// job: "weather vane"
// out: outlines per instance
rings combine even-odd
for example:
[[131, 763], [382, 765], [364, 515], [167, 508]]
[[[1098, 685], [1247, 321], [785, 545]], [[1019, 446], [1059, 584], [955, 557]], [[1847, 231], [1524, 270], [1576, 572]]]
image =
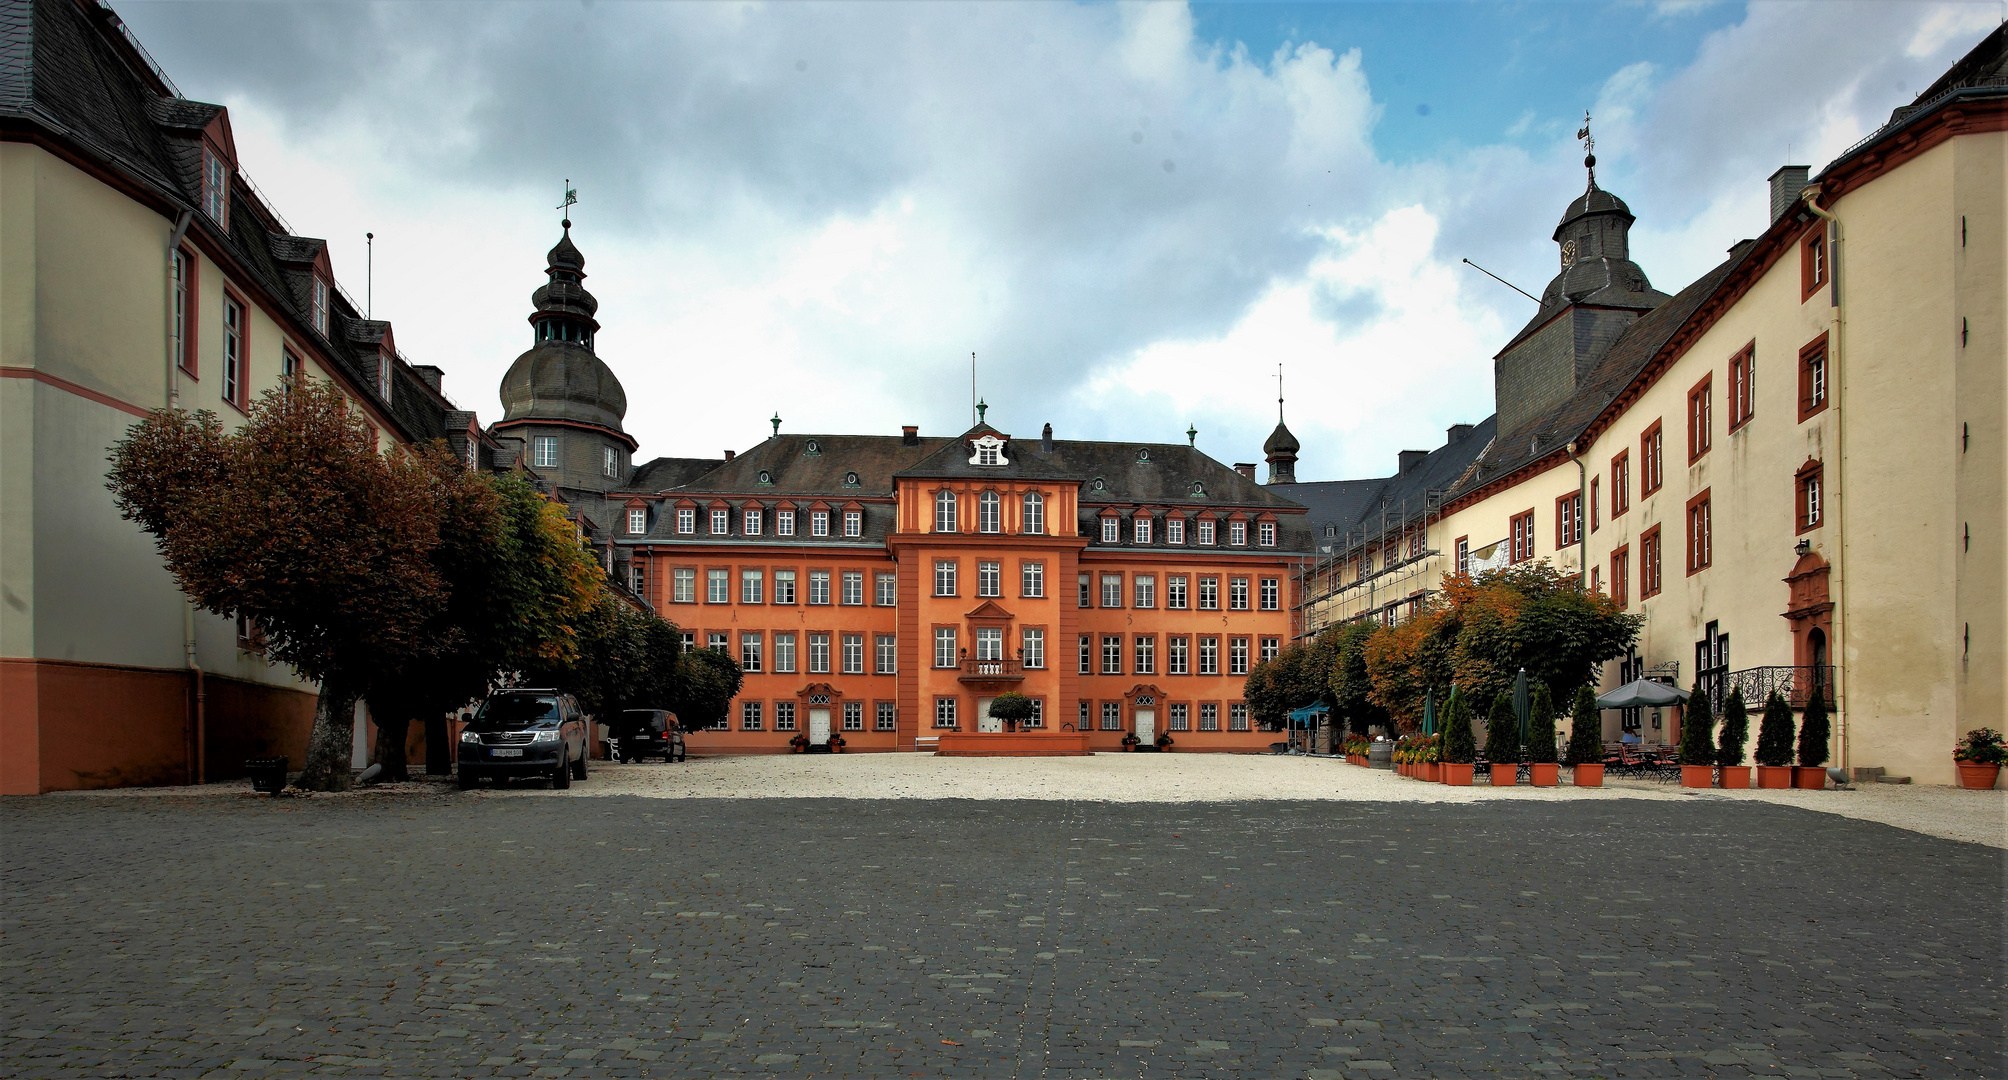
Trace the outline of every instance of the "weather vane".
[[576, 204], [578, 200], [576, 189], [570, 186], [570, 179], [566, 177], [563, 200], [557, 209], [566, 212], [565, 228], [569, 228], [569, 216], [568, 211], [570, 206]]
[[1589, 188], [1595, 188], [1594, 171], [1596, 160], [1594, 153], [1595, 141], [1590, 129], [1591, 115], [1586, 109], [1583, 126], [1579, 130], [1576, 137], [1583, 145], [1585, 153], [1584, 163], [1589, 175]]

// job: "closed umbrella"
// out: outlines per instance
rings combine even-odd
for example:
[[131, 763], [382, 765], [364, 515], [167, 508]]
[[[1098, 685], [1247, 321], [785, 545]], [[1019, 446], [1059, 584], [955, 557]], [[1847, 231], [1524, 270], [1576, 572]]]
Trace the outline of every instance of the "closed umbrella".
[[1519, 741], [1522, 746], [1526, 745], [1529, 732], [1531, 709], [1527, 674], [1523, 666], [1514, 679], [1512, 694], [1512, 705], [1519, 727]]
[[1432, 688], [1426, 691], [1422, 722], [1422, 734], [1427, 735], [1434, 734], [1435, 724], [1435, 711]]

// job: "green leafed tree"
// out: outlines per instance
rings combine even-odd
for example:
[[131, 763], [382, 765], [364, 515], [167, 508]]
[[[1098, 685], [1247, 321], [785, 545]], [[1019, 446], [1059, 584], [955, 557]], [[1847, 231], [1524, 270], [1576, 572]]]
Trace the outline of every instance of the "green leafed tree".
[[1795, 725], [1792, 709], [1782, 694], [1774, 690], [1769, 697], [1760, 723], [1758, 741], [1754, 756], [1757, 765], [1773, 767], [1790, 766], [1794, 755], [1794, 739]]
[[740, 690], [743, 678], [740, 666], [727, 655], [702, 648], [685, 651], [676, 693], [669, 707], [677, 716], [684, 732], [695, 732], [729, 719], [730, 703]]
[[1739, 686], [1731, 690], [1724, 703], [1722, 723], [1716, 753], [1716, 764], [1727, 767], [1743, 766], [1745, 760], [1745, 747], [1748, 736], [1748, 724], [1747, 709]]
[[1518, 764], [1520, 757], [1518, 723], [1514, 711], [1510, 692], [1495, 695], [1488, 716], [1485, 750], [1485, 757], [1489, 764]]
[[1594, 690], [1586, 684], [1576, 690], [1568, 752], [1568, 765], [1591, 765], [1603, 763], [1604, 758], [1601, 715], [1596, 706]]
[[1035, 711], [1035, 703], [1032, 698], [1014, 691], [1000, 694], [991, 700], [990, 715], [997, 719], [1022, 723], [1033, 718]]
[[1338, 632], [1328, 631], [1307, 642], [1295, 644], [1280, 651], [1276, 659], [1259, 664], [1251, 671], [1244, 684], [1244, 698], [1250, 706], [1251, 717], [1266, 731], [1280, 730], [1287, 725], [1289, 712], [1318, 703], [1332, 704], [1331, 676], [1338, 652]]
[[107, 481], [122, 515], [153, 536], [167, 569], [194, 604], [220, 616], [250, 615], [261, 622], [269, 659], [289, 665], [320, 688], [300, 786], [335, 791], [349, 786], [353, 707], [371, 672], [427, 651], [427, 625], [448, 594], [433, 555], [440, 543], [441, 509], [423, 464], [403, 450], [379, 455], [372, 431], [332, 384], [307, 380], [291, 391], [270, 390], [253, 404], [246, 424], [227, 433], [214, 413], [157, 409], [113, 447]]
[[1486, 698], [1509, 689], [1517, 672], [1523, 667], [1531, 678], [1571, 697], [1577, 687], [1591, 682], [1599, 664], [1622, 655], [1636, 642], [1644, 617], [1627, 613], [1605, 594], [1583, 590], [1578, 579], [1541, 560], [1482, 574], [1475, 579], [1465, 575], [1447, 575], [1443, 585], [1450, 615], [1457, 625], [1454, 667], [1456, 683]]
[[1334, 657], [1329, 678], [1330, 700], [1336, 715], [1353, 734], [1366, 735], [1373, 726], [1387, 727], [1390, 723], [1388, 713], [1372, 698], [1373, 686], [1366, 663], [1367, 643], [1380, 628], [1378, 624], [1363, 620], [1326, 632], [1334, 637]]
[[1715, 764], [1714, 723], [1708, 694], [1698, 682], [1683, 708], [1681, 738], [1679, 745], [1679, 760], [1682, 765], [1711, 765]]

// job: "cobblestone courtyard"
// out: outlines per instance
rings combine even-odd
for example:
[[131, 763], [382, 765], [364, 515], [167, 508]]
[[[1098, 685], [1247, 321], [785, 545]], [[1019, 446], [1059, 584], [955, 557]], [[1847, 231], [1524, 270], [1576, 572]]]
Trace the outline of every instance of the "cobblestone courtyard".
[[0, 806], [5, 861], [0, 1076], [838, 1076], [1119, 1077], [1726, 1076], [1998, 1077], [2003, 1075], [2003, 851], [1760, 802], [1205, 803], [462, 796], [436, 788], [356, 799], [181, 796], [16, 799]]

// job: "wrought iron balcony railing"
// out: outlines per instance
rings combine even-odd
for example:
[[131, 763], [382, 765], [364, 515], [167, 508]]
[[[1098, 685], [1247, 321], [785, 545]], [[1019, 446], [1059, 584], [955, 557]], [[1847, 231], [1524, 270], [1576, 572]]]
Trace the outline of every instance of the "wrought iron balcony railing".
[[1710, 688], [1718, 713], [1722, 701], [1732, 689], [1740, 688], [1747, 708], [1753, 714], [1759, 714], [1773, 691], [1780, 693], [1794, 709], [1806, 709], [1816, 688], [1822, 689], [1830, 709], [1836, 706], [1836, 667], [1832, 665], [1813, 666], [1770, 666], [1750, 668], [1728, 673]]

